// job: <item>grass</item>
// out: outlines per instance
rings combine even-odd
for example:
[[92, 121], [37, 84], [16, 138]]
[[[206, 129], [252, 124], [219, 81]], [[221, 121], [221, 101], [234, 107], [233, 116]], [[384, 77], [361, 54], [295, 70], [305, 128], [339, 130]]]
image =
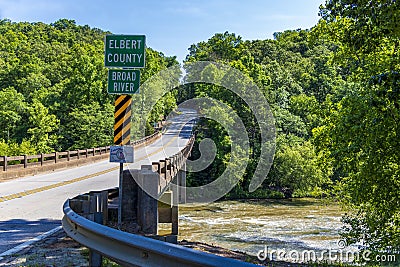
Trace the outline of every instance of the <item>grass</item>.
[[[102, 266], [107, 267], [122, 267], [122, 266], [107, 258], [103, 256], [102, 259]], [[87, 248], [85, 248], [81, 251], [81, 255], [88, 261], [89, 261], [89, 249]]]
[[122, 267], [122, 266], [114, 262], [107, 258], [103, 257], [102, 266], [113, 267]]

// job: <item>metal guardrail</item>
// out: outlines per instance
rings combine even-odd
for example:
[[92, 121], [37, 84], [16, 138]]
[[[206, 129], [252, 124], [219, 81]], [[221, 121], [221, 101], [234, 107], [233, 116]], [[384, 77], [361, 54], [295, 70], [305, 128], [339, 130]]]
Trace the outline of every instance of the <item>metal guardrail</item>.
[[[65, 202], [63, 208], [64, 216], [62, 220], [63, 227], [68, 236], [92, 250], [124, 266], [191, 266], [256, 266], [252, 264], [199, 251], [146, 237], [125, 232], [94, 222], [97, 221], [105, 223], [107, 220], [107, 196], [114, 190], [110, 189], [100, 193], [94, 192], [74, 198]], [[194, 138], [191, 138], [187, 146], [178, 153], [170, 158], [177, 169], [182, 167], [182, 163], [188, 156], [193, 144]], [[151, 167], [158, 174], [164, 173], [164, 178], [161, 174], [159, 179], [169, 180], [169, 176], [175, 175], [174, 168], [167, 167], [165, 159], [158, 164], [153, 163]], [[101, 213], [100, 219], [95, 217]]]
[[120, 231], [103, 225], [98, 224], [79, 215], [72, 210], [69, 205], [69, 199], [64, 204], [63, 210], [65, 215], [62, 221], [63, 228], [68, 235], [81, 244], [94, 250], [106, 257], [124, 266], [163, 266], [167, 267], [188, 266], [229, 266], [233, 267], [240, 266], [256, 266], [252, 264], [218, 256], [180, 246], [149, 238], [142, 236]]

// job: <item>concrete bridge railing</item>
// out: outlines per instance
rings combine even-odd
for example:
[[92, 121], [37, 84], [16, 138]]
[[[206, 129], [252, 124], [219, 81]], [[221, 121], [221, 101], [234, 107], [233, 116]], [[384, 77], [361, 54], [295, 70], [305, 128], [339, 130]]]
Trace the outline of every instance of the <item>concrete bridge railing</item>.
[[[85, 149], [61, 152], [44, 153], [36, 155], [8, 156], [0, 156], [0, 180], [4, 180], [30, 175], [35, 175], [42, 172], [51, 171], [68, 167], [74, 167], [106, 159], [109, 157], [110, 146], [105, 147], [91, 148]], [[153, 142], [161, 137], [161, 132], [157, 131], [156, 133], [133, 142], [133, 146], [137, 148], [145, 146]]]

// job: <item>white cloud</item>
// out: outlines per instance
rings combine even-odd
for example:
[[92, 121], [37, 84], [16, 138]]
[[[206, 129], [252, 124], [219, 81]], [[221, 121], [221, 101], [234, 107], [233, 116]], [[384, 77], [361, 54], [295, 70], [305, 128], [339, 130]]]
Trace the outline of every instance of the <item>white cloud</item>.
[[167, 11], [175, 13], [177, 13], [189, 15], [202, 15], [205, 13], [202, 10], [196, 7], [179, 7], [175, 8], [168, 8]]

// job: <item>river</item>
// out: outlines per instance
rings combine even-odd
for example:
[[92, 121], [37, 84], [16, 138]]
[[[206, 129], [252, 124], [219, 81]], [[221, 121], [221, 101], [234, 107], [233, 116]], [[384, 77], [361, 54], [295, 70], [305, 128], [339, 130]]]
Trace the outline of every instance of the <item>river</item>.
[[299, 251], [312, 249], [318, 252], [328, 249], [337, 249], [337, 243], [340, 239], [339, 232], [342, 225], [340, 221], [342, 213], [338, 205], [317, 199], [295, 199], [291, 200], [256, 200], [234, 201], [223, 201], [201, 206], [184, 206], [179, 208], [179, 239], [184, 240], [202, 242], [219, 246], [229, 249], [243, 251], [249, 254], [255, 255], [267, 246], [269, 250], [273, 249], [295, 250]]

